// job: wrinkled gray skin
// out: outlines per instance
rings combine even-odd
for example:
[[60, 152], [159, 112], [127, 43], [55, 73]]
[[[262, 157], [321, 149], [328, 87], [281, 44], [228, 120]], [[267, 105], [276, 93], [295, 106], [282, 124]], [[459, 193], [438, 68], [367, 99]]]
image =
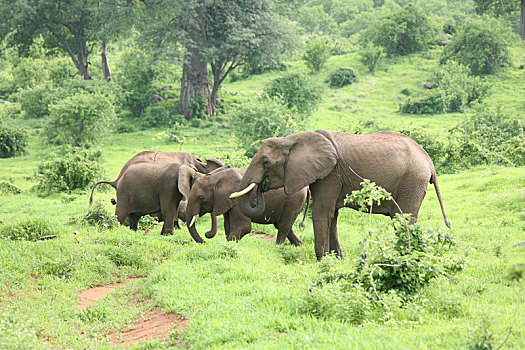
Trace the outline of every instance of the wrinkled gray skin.
[[[312, 132], [302, 132], [283, 137], [266, 139], [253, 158], [239, 186], [239, 191], [254, 183], [260, 188], [264, 178], [269, 179], [269, 189], [284, 188], [286, 194], [294, 193], [309, 185], [313, 198], [312, 213], [314, 231], [316, 256], [319, 261], [327, 252], [333, 252], [342, 257], [337, 231], [338, 210], [343, 207], [345, 197], [353, 191], [361, 189], [360, 183], [363, 178], [369, 179], [389, 191], [403, 212], [412, 214], [411, 225], [417, 221], [419, 209], [425, 195], [428, 183], [433, 182], [446, 225], [450, 227], [445, 214], [433, 162], [423, 148], [410, 138], [404, 135], [392, 132], [380, 132], [369, 135], [359, 135], [323, 130]], [[392, 217], [400, 211], [393, 201], [385, 201], [379, 206], [373, 206], [373, 213], [383, 214]], [[257, 207], [265, 204], [260, 202], [255, 208], [251, 207], [248, 195], [239, 197], [239, 205], [243, 213], [250, 217], [260, 211]], [[345, 205], [356, 209], [353, 205]]]
[[[131, 183], [142, 183], [145, 179], [140, 179], [141, 175], [141, 171], [136, 169], [150, 169], [145, 165], [149, 164], [157, 173], [173, 164], [180, 164], [190, 166], [194, 166], [199, 172], [208, 173], [224, 165], [219, 160], [212, 158], [206, 158], [206, 165], [199, 159], [190, 153], [184, 152], [164, 152], [144, 151], [137, 154], [125, 163], [116, 180], [112, 181], [98, 181], [92, 188], [89, 203], [91, 205], [95, 188], [100, 184], [104, 183], [109, 184], [118, 191], [121, 182], [128, 169], [134, 165], [141, 164], [141, 167], [134, 168], [133, 175], [129, 172], [127, 181]], [[146, 214], [139, 215], [135, 213], [129, 215], [130, 228], [136, 230], [141, 216]], [[165, 217], [160, 212], [151, 212], [145, 213], [156, 215], [160, 220], [164, 221]], [[212, 218], [212, 231], [217, 228], [216, 218]], [[178, 223], [175, 215], [175, 221], [178, 228]], [[150, 173], [144, 176], [151, 177]]]
[[[302, 240], [293, 232], [292, 226], [303, 207], [308, 191], [307, 187], [287, 196], [282, 189], [271, 190], [264, 193], [265, 209], [261, 214], [251, 219], [242, 213], [237, 204], [237, 200], [228, 198], [237, 189], [246, 170], [227, 167], [223, 167], [207, 175], [200, 174], [189, 168], [185, 169], [179, 173], [179, 188], [187, 199], [186, 222], [192, 236], [196, 242], [203, 243], [202, 239], [196, 230], [195, 225], [189, 226], [193, 217], [210, 213], [214, 216], [224, 215], [224, 227], [227, 240], [238, 240], [251, 231], [251, 223], [272, 224], [278, 229], [276, 244], [282, 244], [286, 238], [295, 246], [303, 244]], [[207, 233], [205, 238], [212, 238], [215, 233]]]

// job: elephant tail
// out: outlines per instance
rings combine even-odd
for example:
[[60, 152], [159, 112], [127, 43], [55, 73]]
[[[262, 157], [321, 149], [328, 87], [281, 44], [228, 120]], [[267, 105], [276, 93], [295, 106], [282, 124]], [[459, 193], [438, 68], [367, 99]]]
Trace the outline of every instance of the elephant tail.
[[93, 196], [95, 188], [100, 184], [101, 184], [105, 183], [111, 185], [112, 187], [116, 189], [116, 182], [118, 181], [100, 181], [95, 184], [94, 184], [92, 188], [90, 197], [89, 202], [89, 206], [91, 206], [93, 201]]
[[308, 187], [307, 192], [307, 202], [303, 217], [303, 218], [300, 224], [299, 225], [302, 231], [303, 230], [304, 230], [305, 225], [304, 224], [309, 208], [310, 203], [311, 193], [310, 189]]
[[440, 191], [437, 180], [437, 176], [435, 170], [432, 173], [430, 181], [434, 186], [439, 202], [446, 226], [451, 229], [451, 225], [448, 220], [445, 212], [443, 203]]

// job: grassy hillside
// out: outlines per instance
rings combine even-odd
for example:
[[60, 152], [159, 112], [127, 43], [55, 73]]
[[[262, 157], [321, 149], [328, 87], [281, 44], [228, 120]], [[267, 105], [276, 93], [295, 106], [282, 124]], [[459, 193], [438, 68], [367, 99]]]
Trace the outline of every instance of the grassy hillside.
[[[0, 220], [3, 235], [12, 227], [58, 235], [55, 240], [35, 241], [0, 240], [0, 348], [48, 349], [55, 348], [106, 348], [109, 343], [107, 335], [115, 329], [122, 329], [145, 310], [131, 301], [136, 296], [166, 312], [174, 312], [188, 319], [188, 327], [165, 342], [154, 341], [136, 348], [161, 349], [177, 344], [180, 348], [237, 348], [280, 349], [284, 348], [355, 349], [463, 349], [487, 342], [497, 347], [512, 329], [505, 348], [525, 349], [525, 281], [504, 279], [512, 265], [525, 262], [525, 246], [513, 247], [516, 243], [525, 242], [525, 167], [480, 166], [455, 174], [439, 175], [439, 183], [452, 229], [445, 228], [433, 186], [429, 185], [420, 213], [419, 222], [422, 227], [439, 229], [453, 235], [457, 243], [447, 255], [467, 260], [467, 267], [453, 276], [437, 278], [416, 297], [403, 305], [393, 293], [381, 309], [361, 310], [366, 316], [362, 322], [352, 322], [336, 317], [323, 307], [352, 304], [327, 292], [316, 306], [308, 296], [323, 270], [353, 271], [359, 255], [359, 244], [368, 230], [368, 216], [346, 209], [339, 214], [339, 234], [345, 259], [340, 261], [328, 258], [322, 264], [315, 261], [312, 223], [309, 217], [304, 231], [294, 229], [305, 242], [303, 247], [277, 246], [250, 234], [238, 242], [225, 242], [221, 217], [218, 236], [204, 245], [195, 244], [184, 227], [168, 237], [159, 236], [160, 226], [156, 226], [146, 235], [121, 227], [108, 229], [75, 223], [71, 218], [84, 216], [88, 209], [88, 192], [61, 193], [39, 198], [30, 188], [36, 183], [30, 178], [35, 168], [56, 149], [42, 145], [37, 132], [39, 120], [24, 120], [33, 130], [27, 156], [0, 160], [0, 182], [9, 181], [22, 190], [21, 194], [0, 194]], [[352, 130], [361, 123], [371, 122], [379, 128], [397, 129], [418, 126], [440, 133], [457, 124], [466, 114], [405, 115], [398, 112], [399, 105], [406, 97], [400, 90], [407, 89], [415, 94], [424, 92], [419, 86], [429, 79], [437, 65], [438, 49], [433, 49], [429, 60], [418, 54], [386, 60], [374, 74], [367, 73], [355, 53], [332, 57], [323, 70], [313, 78], [322, 81], [334, 67], [353, 67], [357, 72], [360, 82], [340, 89], [326, 89], [321, 106], [310, 119], [307, 129]], [[163, 128], [113, 135], [103, 143], [102, 165], [107, 179], [114, 179], [127, 159], [142, 150], [187, 151], [204, 158], [216, 156], [230, 149], [229, 131], [215, 125], [207, 129], [190, 128], [183, 145], [168, 142]], [[525, 58], [525, 49], [521, 46], [513, 50], [513, 65], [492, 79], [493, 92], [485, 104], [503, 106], [525, 122], [525, 70], [519, 68]], [[82, 312], [75, 309], [76, 293], [88, 287], [122, 280], [131, 276], [147, 277], [124, 287]], [[272, 72], [225, 84], [221, 93], [236, 92], [248, 97], [261, 93], [268, 82], [281, 73]], [[394, 237], [391, 225], [386, 217], [372, 216], [372, 231], [386, 230], [385, 237]], [[110, 212], [114, 210], [108, 200], [115, 195], [112, 190], [94, 194]], [[273, 227], [255, 225], [254, 231], [276, 234]], [[206, 216], [197, 222], [201, 231], [210, 225]], [[304, 69], [301, 62], [292, 62], [289, 71]]]

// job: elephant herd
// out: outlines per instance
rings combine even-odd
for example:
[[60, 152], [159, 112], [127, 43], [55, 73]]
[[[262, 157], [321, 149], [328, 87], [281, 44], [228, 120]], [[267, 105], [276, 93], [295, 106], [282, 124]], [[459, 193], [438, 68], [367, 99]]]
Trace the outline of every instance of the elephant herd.
[[108, 183], [116, 189], [117, 195], [115, 214], [121, 225], [127, 216], [131, 230], [136, 230], [139, 219], [145, 214], [156, 215], [164, 222], [161, 234], [172, 234], [178, 219], [183, 218], [194, 241], [204, 243], [195, 226], [195, 218], [210, 212], [212, 219], [211, 230], [205, 234], [206, 238], [213, 238], [217, 231], [217, 216], [223, 215], [225, 232], [227, 240], [238, 240], [251, 231], [251, 223], [272, 224], [278, 229], [276, 244], [284, 243], [286, 237], [295, 246], [303, 243], [291, 228], [311, 192], [315, 251], [318, 261], [325, 253], [333, 252], [342, 257], [337, 231], [338, 210], [345, 206], [357, 209], [351, 204], [345, 204], [346, 195], [361, 188], [360, 184], [366, 177], [391, 193], [393, 199], [372, 208], [372, 212], [392, 217], [398, 213], [411, 213], [410, 225], [417, 221], [419, 209], [426, 193], [428, 182], [433, 183], [446, 225], [450, 227], [444, 209], [433, 162], [424, 149], [408, 136], [388, 131], [365, 135], [359, 135], [323, 130], [297, 133], [287, 136], [266, 139], [246, 169], [238, 169], [223, 165], [218, 159], [207, 158], [205, 163], [187, 152], [159, 152], [147, 151], [137, 154], [126, 163], [115, 181], [100, 181], [93, 186], [90, 199], [91, 204], [94, 188], [101, 183]]

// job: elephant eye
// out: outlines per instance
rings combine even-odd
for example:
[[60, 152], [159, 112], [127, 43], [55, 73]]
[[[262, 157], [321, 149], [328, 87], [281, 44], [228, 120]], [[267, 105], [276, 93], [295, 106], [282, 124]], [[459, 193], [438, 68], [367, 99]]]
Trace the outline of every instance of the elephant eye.
[[204, 196], [200, 195], [198, 197], [199, 200], [204, 200]]

